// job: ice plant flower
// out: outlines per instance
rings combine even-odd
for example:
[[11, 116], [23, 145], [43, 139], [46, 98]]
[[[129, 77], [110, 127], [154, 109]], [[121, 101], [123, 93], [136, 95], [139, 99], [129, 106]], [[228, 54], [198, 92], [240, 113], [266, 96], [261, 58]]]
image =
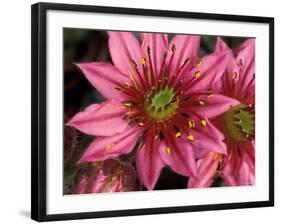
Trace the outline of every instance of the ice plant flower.
[[101, 162], [90, 163], [87, 168], [83, 173], [79, 175], [77, 182], [73, 189], [72, 193], [75, 194], [100, 193], [103, 192], [117, 192], [132, 191], [137, 190], [138, 186], [136, 175], [135, 171], [133, 167], [127, 163], [121, 162], [115, 159], [111, 159]]
[[185, 176], [196, 176], [197, 172], [195, 159], [194, 148], [201, 148], [220, 153], [226, 153], [226, 147], [223, 142], [224, 136], [213, 125], [208, 119], [209, 115], [220, 115], [229, 109], [237, 101], [222, 95], [214, 93], [209, 90], [211, 84], [219, 80], [223, 74], [229, 54], [228, 52], [213, 53], [198, 59], [198, 53], [200, 42], [200, 36], [176, 35], [169, 43], [167, 34], [151, 34], [145, 33], [141, 34], [141, 42], [131, 32], [109, 32], [109, 48], [113, 64], [100, 62], [77, 64], [90, 82], [107, 100], [100, 104], [93, 104], [75, 116], [68, 124], [87, 134], [97, 136], [93, 142], [86, 150], [79, 162], [87, 162], [100, 161], [130, 153], [135, 149], [135, 159], [138, 176], [141, 182], [149, 191], [153, 189], [163, 167], [167, 165], [175, 172]]
[[[219, 176], [224, 180], [225, 184], [229, 186], [238, 185], [253, 185], [255, 180], [255, 148], [254, 144], [255, 130], [255, 39], [248, 39], [237, 48], [236, 53], [236, 58], [234, 54], [230, 58], [224, 76], [217, 82], [213, 86], [213, 91], [233, 98], [237, 100], [237, 104], [233, 106], [221, 116], [215, 118], [214, 123], [224, 134], [227, 147], [227, 155], [223, 155], [216, 153], [209, 152], [201, 159], [197, 163], [199, 175], [195, 178], [190, 178], [188, 185], [190, 187], [209, 187], [213, 182], [214, 177]], [[230, 50], [228, 46], [224, 43], [222, 39], [218, 38], [215, 50], [216, 53]]]

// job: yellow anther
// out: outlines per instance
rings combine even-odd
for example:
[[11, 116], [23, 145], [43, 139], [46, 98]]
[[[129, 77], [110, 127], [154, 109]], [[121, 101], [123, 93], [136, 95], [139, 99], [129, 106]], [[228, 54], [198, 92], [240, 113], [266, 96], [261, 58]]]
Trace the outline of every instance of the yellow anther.
[[130, 60], [130, 62], [133, 68], [136, 68], [137, 66], [136, 62], [134, 60]]
[[124, 102], [123, 105], [128, 108], [133, 106], [133, 103], [128, 101], [129, 102]]
[[150, 54], [151, 53], [151, 49], [149, 45], [147, 48], [147, 53]]
[[143, 57], [142, 56], [140, 61], [143, 66], [146, 62], [146, 59]]
[[142, 126], [143, 128], [144, 124], [143, 122], [139, 122], [138, 124], [141, 128]]
[[237, 79], [237, 73], [235, 72], [232, 73], [232, 78], [233, 80]]
[[209, 97], [213, 96], [213, 91], [211, 90], [210, 89], [207, 93], [208, 98]]
[[110, 150], [113, 146], [113, 144], [111, 142], [109, 145], [108, 143], [105, 147], [106, 150]]
[[206, 103], [204, 102], [206, 101], [200, 100], [199, 103], [200, 106], [205, 106]]
[[181, 135], [181, 132], [177, 132], [175, 136], [178, 138], [181, 137], [182, 133]]
[[195, 137], [194, 136], [190, 134], [190, 135], [187, 136], [187, 139], [191, 141], [194, 141], [195, 139]]
[[125, 82], [124, 85], [125, 88], [129, 88], [130, 87], [130, 83], [129, 82]]
[[165, 151], [169, 156], [171, 153], [171, 148], [170, 147], [166, 147], [165, 150]]
[[119, 92], [121, 92], [123, 90], [119, 87], [115, 87], [114, 89]]
[[201, 120], [201, 124], [204, 128], [205, 127], [207, 126], [207, 121], [205, 120]]
[[241, 67], [243, 66], [243, 62], [242, 59], [239, 59], [238, 62], [238, 66]]
[[196, 66], [198, 67], [202, 64], [202, 60], [200, 59], [199, 58], [196, 62]]
[[196, 71], [194, 75], [195, 75], [196, 78], [199, 78], [201, 75], [200, 71]]
[[177, 52], [176, 51], [176, 45], [174, 44], [173, 43], [172, 48], [173, 53]]
[[191, 128], [195, 128], [195, 122], [191, 120], [189, 120], [188, 123], [188, 127]]

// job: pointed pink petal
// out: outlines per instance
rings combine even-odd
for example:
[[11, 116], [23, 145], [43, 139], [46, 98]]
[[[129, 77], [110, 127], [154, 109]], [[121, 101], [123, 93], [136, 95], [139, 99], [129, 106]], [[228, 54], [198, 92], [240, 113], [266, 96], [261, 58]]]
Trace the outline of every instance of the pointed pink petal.
[[207, 118], [203, 119], [207, 122], [205, 127], [201, 126], [200, 121], [199, 121], [197, 125], [194, 129], [190, 129], [190, 134], [194, 135], [195, 140], [191, 143], [198, 149], [206, 150], [223, 154], [226, 154], [227, 152], [226, 146], [223, 140], [224, 140], [225, 137]]
[[132, 61], [133, 59], [135, 63], [137, 63], [138, 67], [140, 67], [141, 51], [140, 43], [133, 33], [129, 32], [108, 32], [109, 38], [108, 43], [109, 41], [109, 49], [113, 63], [123, 74], [128, 74], [128, 71], [132, 71], [131, 59]]
[[171, 167], [171, 169], [177, 173], [178, 173], [185, 176], [196, 176], [197, 174], [195, 159], [194, 151], [193, 147], [189, 144], [190, 143], [184, 139], [187, 139], [183, 137], [179, 138], [175, 138], [177, 137], [167, 135], [167, 133], [164, 133], [165, 137], [165, 142], [160, 146], [159, 150], [161, 157], [165, 164], [166, 164]]
[[211, 186], [213, 182], [213, 178], [215, 177], [219, 163], [219, 154], [211, 152], [208, 152], [204, 157], [204, 158], [197, 161], [198, 175], [197, 177], [191, 177], [188, 182], [188, 188], [200, 188], [207, 187]]
[[[238, 186], [237, 181], [235, 176], [236, 174], [234, 170], [235, 166], [236, 166], [235, 161], [235, 154], [231, 151], [234, 151], [230, 149], [236, 146], [233, 145], [228, 145], [229, 149], [232, 153], [231, 153], [224, 158], [224, 165], [221, 173], [221, 177], [222, 177], [224, 181], [227, 186]], [[237, 162], [237, 159], [236, 160]]]
[[255, 74], [255, 39], [248, 39], [238, 47], [237, 52], [237, 62], [240, 63], [241, 61], [241, 68], [239, 80], [240, 86], [241, 84], [240, 90], [243, 92], [247, 91], [248, 87], [252, 89], [253, 92], [254, 88], [255, 83], [251, 81], [253, 78]]
[[[219, 115], [224, 113], [225, 112], [231, 108], [229, 107], [239, 104], [240, 102], [232, 98], [223, 95], [217, 94], [213, 94], [209, 96], [206, 95], [208, 94], [197, 94], [192, 97], [190, 97], [190, 98], [184, 106], [188, 109], [188, 111], [203, 117], [211, 118]], [[204, 105], [200, 105], [199, 101], [200, 102], [204, 102]]]
[[240, 146], [243, 151], [243, 153], [241, 153], [241, 157], [240, 166], [238, 171], [238, 175], [239, 174], [237, 179], [238, 184], [242, 186], [245, 185], [253, 185], [255, 182], [255, 162], [254, 158], [252, 159], [249, 154], [252, 153], [253, 153], [253, 146], [250, 142], [246, 142], [241, 144], [240, 145]]
[[159, 150], [161, 142], [158, 140], [154, 140], [154, 137], [151, 132], [147, 132], [146, 137], [144, 141], [144, 145], [139, 149], [137, 150], [136, 157], [136, 166], [138, 174], [139, 177], [141, 182], [145, 185], [148, 190], [153, 190], [156, 183], [159, 177], [161, 171], [165, 164], [163, 162], [159, 154]]
[[[214, 53], [203, 57], [202, 59], [202, 63], [199, 67], [195, 67], [191, 72], [189, 75], [189, 80], [187, 80], [183, 89], [184, 89], [186, 93], [190, 94], [191, 93], [195, 93], [206, 90], [210, 89], [210, 86], [214, 83], [215, 83], [219, 80], [220, 80], [225, 71], [230, 56], [231, 56], [230, 51], [226, 51], [224, 52], [218, 53]], [[200, 73], [200, 77], [196, 78], [194, 76], [199, 73]]]
[[142, 51], [143, 55], [147, 58], [148, 61], [148, 57], [147, 50], [149, 46], [151, 53], [151, 57], [153, 68], [154, 74], [159, 75], [165, 52], [169, 51], [168, 50], [168, 36], [165, 34], [159, 34], [147, 33], [143, 33], [142, 36], [143, 41], [142, 42]]
[[214, 51], [216, 53], [222, 52], [225, 51], [231, 50], [223, 40], [223, 38], [222, 40], [219, 36], [217, 39], [216, 45]]
[[95, 88], [105, 97], [109, 99], [114, 99], [117, 101], [121, 102], [128, 98], [122, 91], [118, 91], [116, 88], [120, 87], [122, 88], [124, 84], [125, 83], [129, 81], [127, 77], [123, 74], [118, 71], [115, 67], [108, 63], [83, 63], [81, 64], [77, 64], [80, 69], [82, 70], [86, 77]]
[[86, 150], [82, 156], [82, 157], [78, 162], [78, 163], [87, 162], [100, 161], [111, 158], [115, 158], [120, 155], [125, 154], [127, 154], [133, 150], [136, 144], [140, 134], [141, 130], [137, 127], [131, 126], [133, 127], [128, 127], [126, 130], [121, 133], [112, 136], [106, 137], [97, 137], [90, 145]]
[[84, 133], [92, 135], [103, 136], [110, 136], [121, 132], [125, 130], [128, 124], [128, 122], [121, 118], [126, 113], [126, 109], [122, 104], [109, 100], [101, 104], [93, 104], [85, 109], [85, 110], [75, 115], [67, 124], [68, 125], [74, 127]]
[[169, 73], [172, 73], [169, 75], [172, 75], [176, 73], [177, 69], [178, 69], [184, 64], [185, 60], [189, 58], [189, 60], [188, 65], [185, 66], [183, 72], [182, 70], [183, 74], [185, 69], [190, 69], [190, 65], [191, 66], [195, 64], [197, 60], [197, 56], [199, 52], [200, 44], [200, 36], [190, 35], [177, 35], [171, 40], [170, 44], [169, 49], [172, 49], [173, 45], [177, 48], [174, 54], [173, 58], [171, 62], [171, 65]]

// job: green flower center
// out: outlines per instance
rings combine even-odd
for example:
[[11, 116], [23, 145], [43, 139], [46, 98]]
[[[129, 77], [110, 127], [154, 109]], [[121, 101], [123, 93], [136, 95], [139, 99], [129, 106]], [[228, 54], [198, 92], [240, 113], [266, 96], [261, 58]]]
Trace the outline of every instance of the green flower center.
[[179, 100], [173, 88], [166, 87], [156, 91], [152, 91], [151, 93], [146, 96], [144, 106], [145, 113], [152, 119], [158, 122], [164, 121], [169, 119], [170, 118], [175, 114], [177, 109], [179, 105]]
[[228, 136], [237, 141], [243, 141], [248, 140], [248, 137], [254, 135], [255, 129], [255, 118], [253, 113], [248, 110], [247, 106], [243, 104], [239, 104], [230, 108], [227, 112], [224, 113], [223, 117], [225, 122], [225, 126]]

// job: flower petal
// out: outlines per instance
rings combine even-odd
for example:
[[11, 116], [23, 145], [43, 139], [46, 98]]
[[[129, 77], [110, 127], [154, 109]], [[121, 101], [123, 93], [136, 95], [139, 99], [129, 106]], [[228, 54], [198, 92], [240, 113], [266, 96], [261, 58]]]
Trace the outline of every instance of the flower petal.
[[127, 154], [133, 150], [136, 144], [140, 134], [141, 130], [140, 128], [133, 126], [132, 127], [128, 127], [124, 132], [111, 136], [107, 137], [97, 137], [90, 145], [86, 150], [82, 156], [82, 157], [78, 162], [78, 163], [87, 162], [100, 161], [112, 158], [116, 158], [118, 156], [122, 154]]
[[214, 51], [216, 53], [222, 52], [225, 51], [231, 50], [223, 40], [222, 38], [218, 37], [217, 36], [217, 40], [216, 45]]
[[129, 79], [123, 74], [118, 71], [115, 67], [108, 63], [83, 63], [81, 64], [77, 64], [78, 67], [82, 70], [86, 77], [95, 88], [105, 97], [109, 99], [114, 99], [117, 101], [121, 102], [128, 98], [128, 96], [122, 92], [120, 88], [125, 84], [123, 83], [129, 82]]
[[219, 115], [222, 114], [228, 110], [231, 106], [239, 104], [239, 101], [238, 101], [234, 99], [223, 95], [217, 94], [213, 94], [208, 96], [207, 94], [196, 94], [189, 98], [187, 102], [184, 106], [188, 111], [203, 117], [211, 118]]
[[173, 136], [168, 135], [168, 133], [163, 133], [165, 137], [165, 142], [160, 146], [159, 150], [161, 157], [165, 164], [166, 164], [171, 167], [171, 169], [177, 173], [178, 173], [185, 176], [196, 176], [197, 174], [195, 159], [194, 150], [187, 140], [184, 140], [184, 137], [180, 138], [177, 138]]
[[252, 82], [253, 77], [254, 79], [255, 71], [255, 39], [248, 39], [238, 47], [237, 52], [237, 60], [241, 67], [239, 83], [240, 83], [240, 87], [241, 91], [246, 92], [247, 88], [251, 88], [254, 89], [254, 82]]
[[219, 154], [211, 152], [208, 152], [204, 157], [204, 158], [197, 161], [198, 176], [196, 177], [191, 177], [188, 182], [188, 188], [199, 188], [208, 187], [212, 185], [213, 181], [213, 179], [217, 173], [216, 173], [219, 163]]
[[171, 63], [170, 72], [169, 70], [170, 75], [171, 75], [175, 74], [177, 69], [181, 67], [184, 64], [185, 60], [189, 58], [188, 64], [183, 71], [183, 74], [185, 69], [190, 69], [190, 65], [191, 66], [195, 64], [197, 60], [197, 56], [199, 52], [200, 44], [200, 36], [194, 35], [175, 35], [173, 39], [171, 40], [169, 49], [172, 49], [174, 45], [176, 49], [172, 60]]
[[206, 150], [223, 154], [227, 154], [227, 150], [226, 145], [223, 140], [225, 138], [223, 134], [222, 134], [207, 118], [203, 119], [206, 123], [202, 127], [199, 120], [199, 122], [197, 122], [197, 129], [196, 127], [190, 130], [190, 134], [192, 134], [193, 135], [195, 139], [192, 143], [197, 149]]
[[210, 89], [210, 86], [214, 83], [221, 79], [222, 76], [225, 71], [226, 66], [231, 55], [229, 51], [225, 51], [225, 52], [218, 53], [214, 53], [203, 57], [202, 60], [202, 64], [198, 67], [193, 68], [191, 72], [189, 80], [186, 81], [183, 88], [185, 92], [189, 94], [199, 92], [201, 91]]
[[231, 52], [229, 58], [229, 60], [226, 67], [225, 73], [221, 79], [220, 79], [212, 85], [212, 90], [219, 93], [223, 93], [230, 96], [235, 94], [235, 90], [233, 84], [239, 82], [239, 76], [240, 70], [237, 62], [235, 56], [232, 51], [221, 38], [217, 38], [217, 41], [214, 53], [218, 53], [227, 51]]
[[143, 38], [142, 45], [142, 49], [143, 55], [147, 58], [149, 58], [147, 52], [149, 46], [151, 53], [151, 59], [153, 67], [154, 74], [159, 75], [165, 52], [169, 51], [168, 50], [168, 35], [164, 34], [143, 33], [142, 34], [142, 40]]
[[109, 44], [109, 49], [113, 63], [123, 74], [128, 74], [128, 71], [132, 71], [132, 67], [131, 60], [132, 60], [138, 65], [136, 66], [140, 66], [141, 53], [141, 49], [140, 44], [138, 40], [134, 34], [130, 32], [108, 32], [109, 38], [108, 42]]
[[68, 125], [74, 127], [84, 133], [92, 135], [103, 136], [110, 136], [121, 132], [125, 130], [129, 123], [122, 118], [127, 109], [121, 104], [116, 102], [109, 100], [99, 104], [93, 104], [88, 107], [83, 111], [75, 115], [67, 124]]
[[136, 154], [136, 166], [138, 174], [139, 177], [141, 182], [145, 185], [148, 190], [153, 190], [156, 183], [159, 177], [160, 173], [162, 169], [165, 165], [162, 160], [159, 154], [159, 150], [161, 142], [158, 140], [154, 140], [154, 137], [150, 131], [146, 135], [144, 142], [144, 145], [139, 149], [138, 150]]

